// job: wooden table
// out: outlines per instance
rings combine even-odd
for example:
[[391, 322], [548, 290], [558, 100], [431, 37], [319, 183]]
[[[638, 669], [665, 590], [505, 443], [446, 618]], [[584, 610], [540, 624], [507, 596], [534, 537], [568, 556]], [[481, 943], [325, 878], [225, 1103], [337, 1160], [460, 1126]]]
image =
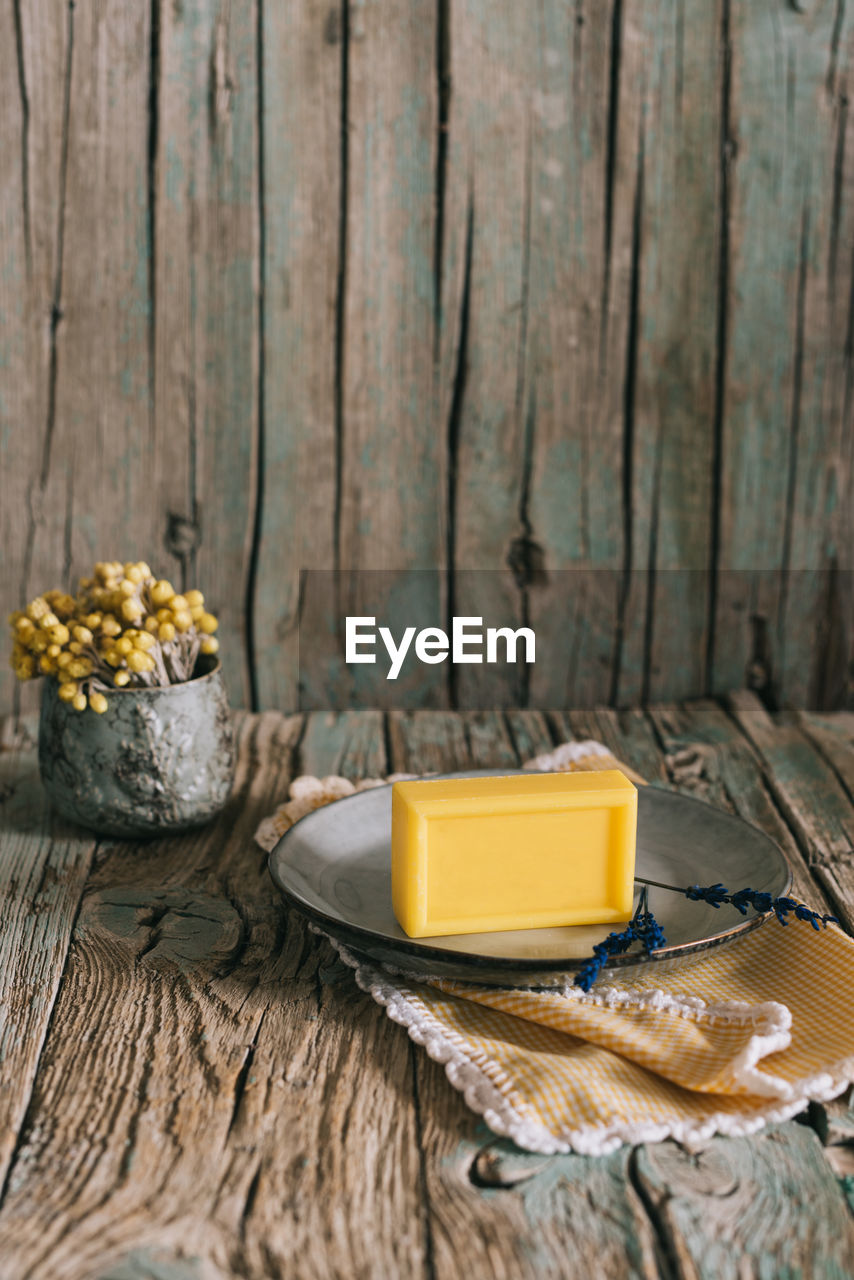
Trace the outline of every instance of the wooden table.
[[146, 843], [102, 842], [47, 815], [34, 761], [32, 722], [5, 724], [0, 755], [3, 1025], [0, 1029], [0, 1275], [3, 1280], [205, 1280], [224, 1277], [641, 1276], [850, 1276], [854, 1267], [854, 1224], [851, 1213], [854, 1125], [845, 1101], [810, 1108], [804, 1116], [748, 1139], [716, 1139], [690, 1153], [673, 1142], [618, 1151], [605, 1158], [531, 1156], [493, 1138], [432, 1061], [356, 985], [326, 943], [311, 934], [275, 893], [252, 833], [298, 772], [379, 775], [387, 771], [510, 765], [569, 736], [597, 736], [643, 775], [720, 803], [765, 828], [791, 856], [798, 891], [854, 926], [854, 715], [768, 714], [752, 695], [739, 693], [722, 704], [699, 702], [623, 712], [396, 713], [360, 712], [240, 715], [240, 762], [234, 797], [219, 821], [198, 833]]

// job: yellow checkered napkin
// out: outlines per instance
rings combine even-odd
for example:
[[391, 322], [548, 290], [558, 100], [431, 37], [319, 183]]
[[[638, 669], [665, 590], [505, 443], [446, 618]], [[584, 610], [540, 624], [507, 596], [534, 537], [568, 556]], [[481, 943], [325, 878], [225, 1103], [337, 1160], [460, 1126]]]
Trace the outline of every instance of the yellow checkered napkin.
[[[338, 945], [342, 958], [355, 969], [357, 980], [434, 1059], [444, 1063], [451, 1082], [495, 1132], [532, 1151], [603, 1154], [626, 1142], [655, 1141], [671, 1136], [687, 1143], [702, 1141], [715, 1133], [746, 1134], [801, 1111], [808, 1100], [834, 1097], [854, 1078], [854, 943], [836, 926], [817, 932], [805, 922], [793, 921], [784, 928], [771, 919], [731, 947], [713, 951], [693, 964], [663, 976], [654, 967], [632, 972], [643, 975], [611, 987], [598, 982], [588, 995], [571, 986], [556, 992], [509, 990], [439, 980], [415, 981], [364, 962]], [[571, 744], [527, 766], [537, 768], [622, 767], [598, 744]]]

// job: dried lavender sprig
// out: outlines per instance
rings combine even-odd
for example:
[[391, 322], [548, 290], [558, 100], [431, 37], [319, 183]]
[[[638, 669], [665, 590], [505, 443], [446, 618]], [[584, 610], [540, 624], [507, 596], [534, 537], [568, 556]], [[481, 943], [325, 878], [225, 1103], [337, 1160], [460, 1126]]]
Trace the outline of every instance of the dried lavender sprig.
[[747, 887], [732, 893], [721, 883], [706, 887], [694, 885], [682, 891], [689, 900], [707, 902], [716, 909], [725, 904], [733, 905], [742, 915], [746, 915], [748, 907], [753, 907], [759, 914], [773, 912], [777, 920], [783, 925], [788, 925], [787, 915], [793, 914], [797, 919], [809, 922], [814, 930], [818, 931], [829, 923], [839, 924], [838, 919], [831, 915], [824, 915], [789, 897], [775, 897], [766, 891], [757, 891]]
[[660, 926], [648, 908], [648, 889], [644, 886], [641, 891], [637, 907], [625, 930], [611, 933], [601, 942], [594, 946], [592, 955], [579, 971], [574, 980], [574, 984], [587, 994], [610, 959], [628, 951], [634, 942], [640, 942], [645, 955], [666, 945], [666, 938]]

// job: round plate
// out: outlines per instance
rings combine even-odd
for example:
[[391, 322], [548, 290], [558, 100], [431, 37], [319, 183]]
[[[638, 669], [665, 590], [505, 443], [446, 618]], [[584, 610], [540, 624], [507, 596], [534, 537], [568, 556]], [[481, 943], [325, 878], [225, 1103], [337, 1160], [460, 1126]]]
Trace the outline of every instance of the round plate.
[[[268, 858], [273, 881], [295, 906], [330, 935], [370, 959], [416, 976], [438, 976], [502, 986], [550, 987], [569, 983], [594, 948], [615, 926], [573, 926], [413, 939], [406, 936], [393, 915], [390, 887], [391, 785], [364, 791], [322, 807], [298, 821], [284, 835]], [[722, 883], [733, 891], [747, 886], [779, 896], [788, 892], [792, 876], [782, 852], [768, 836], [743, 820], [696, 799], [651, 786], [639, 788], [636, 875], [680, 887]], [[767, 914], [742, 917], [731, 905], [718, 908], [663, 889], [649, 889], [649, 903], [667, 938], [667, 946], [648, 957], [634, 954], [615, 958], [605, 975], [631, 977], [631, 970], [654, 962], [669, 968], [696, 958], [711, 947], [734, 942], [768, 918]], [[452, 776], [485, 776], [522, 771], [480, 770]]]

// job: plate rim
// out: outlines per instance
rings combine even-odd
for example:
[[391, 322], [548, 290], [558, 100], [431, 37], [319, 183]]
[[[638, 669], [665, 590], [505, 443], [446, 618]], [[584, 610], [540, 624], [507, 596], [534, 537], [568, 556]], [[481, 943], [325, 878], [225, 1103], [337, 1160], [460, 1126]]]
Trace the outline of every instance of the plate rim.
[[[368, 944], [447, 967], [455, 965], [469, 970], [488, 969], [507, 972], [554, 973], [577, 973], [588, 961], [588, 957], [549, 958], [494, 956], [431, 946], [428, 942], [406, 938], [397, 939], [357, 924], [336, 919], [307, 902], [281, 881], [274, 860], [278, 852], [299, 826], [331, 806], [351, 801], [394, 785], [391, 781], [380, 785], [354, 792], [312, 810], [295, 821], [282, 835], [267, 855], [268, 871], [278, 891], [303, 915], [337, 939], [342, 932], [362, 939]], [[765, 923], [775, 913], [770, 909], [741, 920], [729, 927], [699, 940], [666, 946], [643, 955], [629, 954], [609, 957], [608, 969], [633, 968], [675, 959], [723, 945], [728, 939], [751, 932]], [[788, 895], [793, 885], [792, 868], [783, 850], [768, 833], [739, 814], [730, 812], [697, 797], [645, 783], [649, 789], [699, 806], [743, 824], [766, 840], [777, 854], [786, 873], [786, 883], [779, 897]], [[464, 770], [431, 775], [431, 779], [480, 776], [513, 776], [530, 771], [517, 768], [504, 771], [494, 769]]]

